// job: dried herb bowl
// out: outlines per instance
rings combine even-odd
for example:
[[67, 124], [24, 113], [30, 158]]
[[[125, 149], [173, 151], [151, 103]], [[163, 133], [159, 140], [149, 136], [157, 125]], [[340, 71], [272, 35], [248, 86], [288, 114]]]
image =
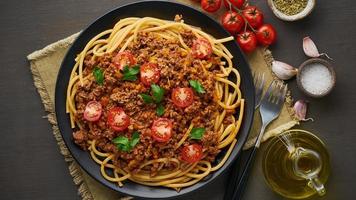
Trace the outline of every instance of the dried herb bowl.
[[[310, 14], [313, 10], [315, 6], [316, 2], [316, 0], [305, 0], [307, 1], [306, 4], [303, 9], [300, 9], [300, 12], [294, 13], [293, 12], [288, 14], [284, 12], [281, 11], [276, 4], [276, 0], [267, 0], [268, 4], [272, 11], [275, 15], [278, 18], [285, 21], [296, 21], [304, 18]], [[284, 4], [290, 4], [285, 6], [291, 6], [290, 3], [286, 3]], [[290, 0], [292, 1], [294, 0]], [[288, 10], [287, 8], [286, 10]]]

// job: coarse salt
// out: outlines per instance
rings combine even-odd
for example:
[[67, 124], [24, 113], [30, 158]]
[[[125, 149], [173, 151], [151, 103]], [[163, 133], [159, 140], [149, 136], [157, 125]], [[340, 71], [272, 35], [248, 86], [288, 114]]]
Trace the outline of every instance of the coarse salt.
[[308, 92], [315, 95], [320, 95], [324, 94], [330, 90], [333, 84], [333, 79], [332, 74], [328, 68], [326, 66], [319, 63], [313, 63], [304, 67], [304, 68], [301, 73], [301, 82], [304, 89]]

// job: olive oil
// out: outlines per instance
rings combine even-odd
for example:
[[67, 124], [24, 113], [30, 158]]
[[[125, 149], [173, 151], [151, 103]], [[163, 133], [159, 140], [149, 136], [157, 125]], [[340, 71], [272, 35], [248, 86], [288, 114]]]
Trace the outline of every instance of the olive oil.
[[300, 130], [290, 130], [273, 139], [269, 144], [263, 158], [263, 170], [266, 182], [276, 192], [285, 197], [295, 199], [301, 199], [309, 197], [317, 193], [321, 195], [325, 194], [325, 189], [323, 184], [325, 184], [328, 178], [330, 172], [329, 157], [328, 153], [322, 141], [312, 134], [306, 131]]

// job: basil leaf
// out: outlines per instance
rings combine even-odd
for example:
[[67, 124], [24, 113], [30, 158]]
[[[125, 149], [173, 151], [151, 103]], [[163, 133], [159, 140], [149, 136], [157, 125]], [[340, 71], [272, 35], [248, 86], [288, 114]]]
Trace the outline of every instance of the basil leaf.
[[190, 133], [190, 137], [191, 139], [195, 139], [200, 140], [203, 136], [203, 135], [205, 132], [205, 128], [193, 128]]
[[93, 71], [93, 75], [96, 81], [99, 85], [102, 85], [104, 80], [103, 70], [97, 67], [95, 67]]
[[156, 109], [156, 113], [158, 116], [162, 116], [164, 114], [165, 110], [164, 106], [161, 104], [159, 104]]
[[136, 65], [132, 67], [125, 66], [123, 69], [123, 75], [122, 80], [134, 81], [137, 80], [137, 74], [138, 74], [140, 70], [140, 66], [138, 65]]
[[164, 92], [165, 92], [163, 88], [155, 84], [151, 84], [151, 88], [152, 92], [153, 100], [157, 103], [161, 102], [163, 98], [164, 94]]
[[131, 149], [135, 147], [136, 144], [140, 141], [140, 137], [139, 132], [135, 131], [132, 136], [130, 143], [130, 147]]
[[204, 87], [203, 86], [199, 81], [195, 80], [189, 80], [189, 83], [192, 88], [198, 93], [200, 94], [205, 93]]
[[131, 140], [124, 136], [120, 136], [112, 140], [112, 142], [116, 145], [119, 150], [127, 152], [131, 151], [140, 140], [139, 132], [135, 131], [132, 136]]
[[142, 93], [143, 94], [139, 94], [142, 98], [145, 104], [146, 102], [146, 104], [153, 103], [154, 102], [153, 98], [149, 95]]
[[116, 145], [119, 150], [124, 151], [130, 151], [130, 146], [129, 144], [130, 142], [128, 138], [124, 136], [120, 136], [116, 138], [111, 141]]

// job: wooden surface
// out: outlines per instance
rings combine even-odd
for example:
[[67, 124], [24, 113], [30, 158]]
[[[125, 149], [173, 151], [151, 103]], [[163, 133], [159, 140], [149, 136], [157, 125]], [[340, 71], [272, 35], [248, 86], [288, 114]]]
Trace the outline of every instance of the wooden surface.
[[[59, 152], [49, 124], [43, 117], [45, 113], [39, 96], [34, 87], [26, 55], [49, 44], [81, 30], [98, 17], [117, 6], [130, 2], [129, 0], [108, 0], [84, 1], [64, 0], [8, 1], [2, 0], [0, 4], [0, 48], [1, 58], [0, 89], [1, 93], [0, 106], [1, 137], [0, 144], [0, 199], [80, 199], [77, 195], [77, 189], [74, 185], [62, 156]], [[327, 51], [334, 60], [335, 68], [337, 75], [336, 87], [330, 95], [321, 99], [306, 98], [296, 87], [296, 80], [291, 80], [289, 84], [295, 98], [305, 98], [310, 101], [309, 116], [316, 119], [314, 123], [305, 123], [302, 127], [315, 133], [326, 142], [330, 152], [332, 171], [327, 187], [327, 194], [323, 199], [335, 200], [354, 199], [355, 190], [356, 166], [356, 89], [356, 65], [356, 27], [353, 21], [356, 14], [356, 1], [344, 0], [328, 0], [318, 1], [314, 12], [307, 18], [301, 21], [290, 23], [280, 21], [273, 16], [265, 1], [251, 0], [264, 11], [266, 21], [274, 25], [278, 32], [278, 43], [271, 48], [275, 58], [297, 66], [307, 59], [302, 50], [302, 38], [308, 34], [312, 37], [321, 51]], [[264, 200], [283, 199], [271, 191], [264, 182], [260, 163], [261, 157], [260, 153], [247, 189], [244, 199], [259, 199]], [[197, 193], [191, 195], [188, 199], [221, 199], [227, 176], [225, 175], [215, 183]]]

